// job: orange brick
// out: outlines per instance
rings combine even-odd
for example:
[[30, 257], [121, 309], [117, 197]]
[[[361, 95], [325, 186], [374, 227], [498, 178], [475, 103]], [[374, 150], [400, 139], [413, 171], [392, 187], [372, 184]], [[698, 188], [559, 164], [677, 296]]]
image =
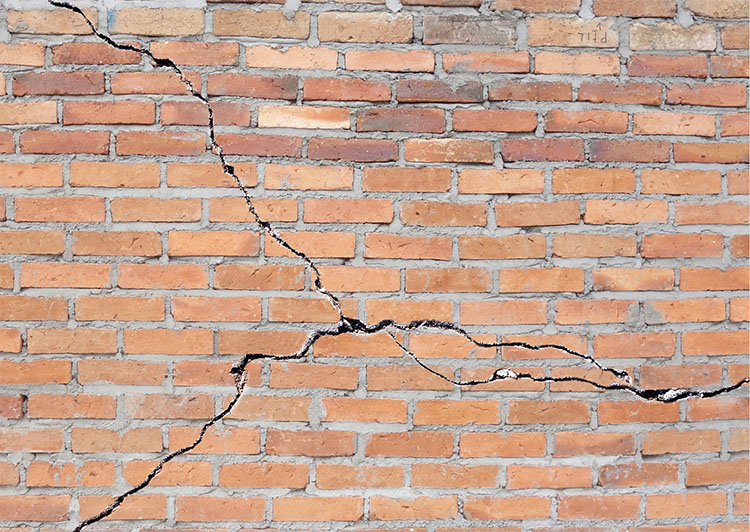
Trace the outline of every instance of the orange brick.
[[515, 497], [497, 498], [493, 497], [477, 498], [470, 498], [465, 502], [463, 512], [466, 518], [474, 520], [521, 520], [546, 518], [550, 516], [551, 506], [551, 500], [545, 497], [530, 497]]
[[320, 266], [321, 281], [327, 288], [336, 292], [398, 292], [401, 286], [400, 273], [399, 269], [391, 268], [363, 267], [362, 268], [347, 266]]
[[721, 321], [725, 320], [725, 300], [718, 298], [697, 298], [693, 299], [665, 300], [649, 300], [644, 303], [645, 318], [647, 323], [695, 322], [714, 321]]
[[357, 388], [358, 371], [357, 367], [326, 365], [312, 365], [305, 363], [285, 363], [271, 363], [271, 373], [270, 388], [319, 388], [353, 390]]
[[102, 42], [69, 42], [51, 47], [53, 64], [138, 64], [141, 60], [141, 54], [135, 51], [121, 50], [111, 47], [108, 43]]
[[544, 188], [544, 174], [542, 170], [523, 169], [519, 170], [513, 169], [498, 170], [490, 169], [464, 169], [459, 172], [458, 189], [459, 193], [478, 194], [509, 194], [542, 193]]
[[235, 497], [218, 497], [177, 495], [176, 500], [176, 521], [203, 522], [212, 522], [225, 520], [228, 515], [242, 521], [263, 521], [265, 512], [266, 499], [258, 497], [243, 497], [239, 499]]
[[71, 362], [62, 360], [33, 360], [28, 362], [5, 360], [0, 361], [0, 367], [3, 371], [0, 382], [7, 385], [59, 384], [66, 384], [70, 382], [71, 378]]
[[[207, 431], [201, 443], [188, 453], [192, 454], [258, 454], [260, 449], [260, 436], [257, 428], [231, 427], [225, 427], [221, 429], [212, 428]], [[180, 449], [194, 442], [201, 430], [197, 427], [174, 426], [169, 429], [170, 450]]]
[[413, 420], [415, 425], [458, 425], [473, 424], [478, 425], [499, 423], [500, 419], [499, 405], [495, 402], [487, 401], [452, 401], [436, 400], [430, 401], [418, 401]]
[[270, 462], [263, 462], [259, 463], [234, 463], [221, 466], [219, 477], [219, 485], [231, 487], [274, 488], [283, 488], [302, 489], [307, 486], [309, 473], [307, 464], [293, 464]]
[[43, 394], [31, 395], [27, 401], [28, 418], [57, 418], [114, 419], [116, 412], [116, 397], [101, 395], [89, 395], [80, 393], [75, 395]]
[[[173, 42], [151, 42], [150, 47], [151, 52], [158, 57], [167, 57], [179, 65], [237, 65], [239, 50], [238, 43], [224, 42], [212, 43], [171, 41]], [[162, 24], [170, 24], [166, 18], [159, 22]], [[176, 35], [186, 35], [183, 31]], [[184, 24], [184, 20], [179, 21]]]
[[87, 359], [78, 361], [78, 383], [83, 384], [98, 382], [106, 382], [121, 385], [144, 385], [158, 386], [163, 383], [167, 375], [164, 363], [127, 360]]
[[721, 192], [721, 174], [717, 171], [683, 170], [643, 170], [641, 174], [642, 190], [643, 194], [717, 194]]
[[111, 286], [110, 279], [110, 266], [102, 264], [73, 263], [29, 262], [23, 262], [21, 266], [21, 271], [19, 283], [21, 287], [76, 288], [107, 288]]
[[667, 203], [662, 201], [650, 201], [646, 200], [636, 201], [594, 200], [587, 200], [584, 218], [585, 223], [594, 225], [613, 224], [636, 224], [644, 222], [659, 222], [663, 223], [667, 221]]
[[339, 397], [335, 398], [324, 398], [320, 401], [324, 411], [323, 421], [346, 421], [390, 423], [405, 423], [407, 419], [406, 401], [391, 399]]
[[110, 135], [108, 131], [67, 131], [28, 130], [21, 132], [20, 145], [22, 153], [45, 154], [58, 154], [62, 153], [83, 154], [94, 154], [105, 155], [109, 153]]
[[520, 82], [510, 81], [508, 82], [496, 82], [491, 84], [489, 90], [489, 97], [490, 101], [503, 100], [521, 101], [525, 100], [538, 101], [568, 101], [572, 100], [572, 90], [571, 85], [567, 83], [551, 82]]
[[412, 485], [416, 487], [464, 489], [475, 488], [497, 488], [497, 481], [498, 467], [494, 465], [466, 466], [458, 466], [438, 464], [412, 464]]
[[444, 70], [449, 73], [460, 72], [481, 72], [504, 73], [525, 73], [529, 72], [530, 64], [528, 51], [507, 52], [474, 51], [473, 52], [457, 53], [451, 53], [445, 52], [442, 56]]
[[477, 268], [448, 268], [442, 269], [431, 268], [427, 269], [406, 269], [406, 293], [415, 292], [485, 292], [491, 289], [491, 280], [489, 270]]
[[125, 407], [128, 417], [135, 419], [210, 419], [214, 413], [214, 408], [211, 396], [204, 394], [183, 394], [177, 395], [155, 394], [139, 395], [133, 394], [125, 397]]
[[76, 187], [85, 187], [89, 186], [117, 188], [122, 187], [153, 188], [159, 186], [159, 165], [152, 163], [117, 163], [74, 161], [70, 162], [70, 185]]
[[154, 257], [162, 254], [162, 244], [158, 233], [152, 232], [110, 232], [76, 231], [73, 235], [73, 255], [80, 255], [138, 256]]
[[414, 431], [416, 432], [374, 433], [368, 437], [365, 452], [365, 456], [396, 457], [441, 457], [446, 458], [451, 456], [453, 452], [453, 434], [446, 432]]
[[452, 306], [451, 302], [438, 300], [422, 301], [406, 301], [382, 300], [368, 299], [365, 303], [366, 314], [369, 321], [374, 322], [386, 319], [392, 319], [395, 321], [404, 323], [414, 320], [430, 319], [443, 320], [450, 320], [452, 310]]
[[539, 300], [525, 300], [487, 301], [462, 301], [460, 309], [461, 323], [481, 325], [526, 324], [539, 324], [546, 323], [547, 306], [545, 301]]
[[349, 456], [354, 455], [356, 436], [354, 432], [329, 431], [286, 431], [271, 429], [267, 435], [266, 452], [270, 455], [286, 455], [323, 457], [328, 456]]
[[656, 332], [652, 333], [610, 333], [596, 335], [593, 342], [595, 355], [599, 357], [627, 358], [640, 357], [662, 357], [669, 358], [673, 356], [676, 345], [676, 335], [672, 332]]
[[648, 495], [646, 499], [646, 519], [656, 519], [693, 517], [711, 515], [723, 515], [727, 509], [726, 493], [703, 492], [703, 493], [668, 494], [658, 494]]
[[365, 237], [365, 245], [364, 258], [387, 258], [420, 259], [449, 260], [451, 256], [451, 239], [447, 237], [417, 236], [398, 235], [394, 234], [368, 233]]
[[545, 202], [531, 202], [497, 203], [495, 210], [498, 227], [507, 227], [544, 226], [578, 224], [581, 219], [579, 201], [569, 201]]
[[33, 329], [28, 331], [27, 336], [28, 353], [37, 353], [41, 354], [56, 353], [99, 354], [111, 354], [117, 352], [116, 341], [116, 331], [112, 329], [90, 329], [80, 327], [73, 329]]
[[124, 334], [124, 352], [130, 354], [153, 354], [190, 355], [213, 354], [213, 331], [202, 329], [185, 329], [181, 330], [159, 329], [125, 329]]
[[406, 13], [398, 14], [382, 12], [361, 13], [347, 12], [325, 12], [318, 15], [318, 36], [321, 41], [383, 43], [404, 43], [411, 42], [413, 35], [412, 16]]
[[[173, 94], [182, 95], [187, 94], [187, 87], [174, 72], [119, 72], [111, 75], [111, 90], [112, 94]], [[195, 86], [199, 86], [201, 78], [199, 73], [194, 72], [185, 72], [186, 78]]]
[[416, 521], [421, 520], [434, 520], [456, 518], [458, 511], [458, 504], [457, 495], [449, 497], [434, 498], [430, 497], [419, 497], [410, 500], [402, 499], [393, 499], [381, 496], [370, 496], [370, 514], [372, 519], [385, 521], [402, 520]]
[[[631, 82], [591, 82], [583, 81], [578, 90], [578, 100], [596, 103], [643, 104], [644, 105], [659, 105], [662, 100], [662, 89], [660, 85], [655, 83]], [[630, 76], [636, 75], [629, 64]]]
[[176, 9], [157, 9], [125, 8], [114, 12], [114, 18], [110, 21], [112, 33], [122, 33], [155, 36], [167, 35], [171, 36], [184, 35], [195, 35], [203, 32], [203, 14], [202, 10]]
[[669, 142], [659, 141], [620, 140], [591, 140], [591, 151], [589, 159], [595, 162], [669, 162]]
[[750, 218], [744, 205], [740, 202], [725, 202], [723, 203], [710, 204], [700, 203], [677, 203], [675, 206], [675, 223], [679, 225], [692, 224], [690, 225], [705, 224], [742, 225], [747, 225]]
[[562, 457], [584, 455], [635, 455], [635, 439], [633, 434], [611, 432], [596, 434], [584, 432], [556, 432], [554, 443], [554, 457]]
[[369, 488], [387, 488], [400, 487], [404, 485], [404, 472], [402, 466], [354, 466], [339, 464], [319, 464], [316, 468], [316, 484], [318, 488], [339, 490], [344, 489]]
[[254, 420], [289, 421], [308, 421], [311, 399], [304, 397], [286, 397], [252, 396], [245, 395], [240, 399], [235, 407], [228, 416], [233, 419]]
[[746, 290], [750, 288], [748, 280], [748, 267], [727, 268], [723, 270], [711, 268], [700, 268], [686, 267], [680, 269], [680, 289], [684, 291], [699, 290]]
[[259, 237], [257, 233], [228, 231], [195, 232], [191, 231], [170, 231], [168, 238], [169, 256], [256, 256], [259, 251]]
[[625, 133], [628, 128], [628, 114], [624, 112], [596, 110], [597, 111], [566, 111], [557, 109], [553, 109], [546, 114], [545, 119], [545, 130], [551, 132], [576, 132]]
[[304, 222], [317, 223], [390, 223], [393, 218], [393, 205], [391, 200], [381, 199], [306, 199], [305, 205]]
[[304, 288], [304, 268], [300, 266], [266, 265], [259, 266], [239, 264], [217, 265], [214, 283], [215, 288], [224, 289], [276, 290], [300, 290]]
[[[415, 367], [383, 366], [367, 366], [367, 389], [376, 391], [387, 390], [451, 390], [455, 388], [453, 384], [433, 374], [425, 375], [423, 368]], [[441, 374], [450, 378], [454, 377], [453, 370], [444, 366], [436, 366], [431, 368]]]
[[231, 322], [253, 322], [260, 321], [261, 316], [260, 299], [252, 297], [231, 298], [227, 297], [216, 298], [200, 297], [172, 297], [172, 315], [176, 321], [208, 321]]
[[636, 256], [636, 242], [634, 237], [607, 235], [583, 234], [561, 234], [554, 236], [553, 245], [553, 256], [560, 257], [597, 257], [620, 256]]
[[404, 157], [407, 161], [421, 162], [468, 163], [491, 163], [495, 160], [492, 145], [489, 141], [457, 139], [418, 139], [412, 138], [404, 141], [405, 152]]
[[[308, 299], [271, 297], [268, 303], [268, 316], [270, 321], [287, 322], [296, 322], [313, 323], [317, 322], [328, 323], [334, 323], [338, 321], [339, 316], [328, 300], [320, 299]], [[356, 301], [351, 299], [341, 301], [344, 314], [351, 315], [356, 314]]]
[[32, 124], [54, 124], [58, 122], [56, 102], [10, 102], [0, 104], [0, 111], [3, 115], [0, 119], [0, 123], [9, 125]]
[[271, 46], [258, 45], [245, 47], [245, 62], [248, 67], [288, 69], [301, 70], [307, 69], [336, 70], [338, 53], [335, 49], [323, 47], [293, 46], [278, 48]]
[[675, 275], [673, 270], [664, 268], [601, 268], [593, 271], [594, 290], [621, 291], [637, 291], [670, 290], [674, 288]]
[[200, 221], [201, 213], [201, 201], [197, 199], [165, 199], [136, 197], [126, 198], [120, 197], [111, 199], [110, 206], [112, 222], [195, 222]]
[[720, 433], [715, 430], [694, 430], [682, 431], [671, 429], [666, 430], [656, 431], [646, 433], [642, 446], [643, 455], [673, 454], [682, 453], [694, 453], [719, 452], [721, 448], [721, 442]]
[[[188, 461], [180, 462], [174, 461], [164, 465], [159, 474], [153, 480], [151, 484], [155, 486], [206, 486], [211, 484], [211, 466], [210, 462]], [[159, 462], [150, 460], [132, 460], [123, 465], [123, 476], [126, 482], [131, 485], [136, 485], [143, 481], [146, 477], [156, 466]]]
[[460, 454], [461, 458], [494, 457], [540, 457], [546, 453], [545, 435], [541, 433], [521, 433], [512, 432], [504, 434], [490, 433], [463, 433], [460, 437]]
[[687, 421], [731, 419], [745, 419], [748, 406], [748, 397], [717, 397], [715, 398], [688, 400]]
[[0, 184], [4, 187], [22, 187], [26, 188], [37, 187], [57, 187], [62, 186], [62, 165], [58, 163], [36, 163], [32, 164], [14, 163], [0, 163]]
[[746, 482], [746, 472], [750, 463], [746, 460], [717, 461], [701, 463], [687, 463], [687, 473], [686, 486], [693, 486], [712, 485], [730, 483], [742, 483]]
[[600, 496], [584, 495], [559, 496], [558, 517], [565, 520], [598, 519], [616, 520], [635, 519], [639, 517], [641, 496], [634, 494], [625, 494], [621, 495], [604, 495]]
[[20, 74], [13, 77], [13, 96], [38, 95], [91, 95], [104, 93], [104, 77], [102, 72], [84, 71], [82, 72], [47, 72]]
[[314, 350], [315, 357], [327, 357], [331, 356], [340, 357], [360, 356], [367, 357], [401, 357], [403, 353], [390, 336], [384, 333], [378, 333], [364, 336], [355, 334], [344, 334], [337, 336], [333, 336], [323, 337], [315, 343]]
[[580, 401], [563, 401], [559, 400], [552, 403], [541, 401], [525, 401], [515, 400], [509, 402], [508, 424], [535, 424], [540, 423], [544, 424], [555, 423], [588, 423], [590, 418], [589, 405]]
[[634, 113], [633, 133], [637, 135], [687, 135], [713, 137], [716, 133], [715, 116], [703, 114], [681, 113]]
[[528, 234], [524, 235], [512, 235], [496, 237], [481, 235], [459, 235], [459, 258], [466, 260], [471, 260], [527, 258], [543, 258], [546, 254], [546, 241], [543, 235]]
[[45, 50], [44, 46], [40, 43], [22, 41], [12, 45], [8, 44], [0, 44], [0, 64], [8, 65], [27, 66], [34, 66], [39, 67], [44, 66], [44, 61]]
[[153, 124], [155, 119], [155, 105], [150, 102], [128, 101], [107, 102], [91, 101], [65, 101], [63, 109], [62, 121], [65, 125], [84, 124]]
[[[656, 55], [637, 53], [628, 58], [627, 64], [629, 75], [635, 77], [645, 76], [652, 77], [660, 76], [679, 77], [686, 77], [705, 78], [708, 73], [708, 63], [707, 58], [703, 55], [678, 56], [672, 55]], [[658, 96], [661, 97], [661, 91]]]
[[549, 467], [514, 465], [509, 465], [506, 470], [508, 480], [507, 487], [511, 489], [541, 489], [588, 488], [592, 487], [592, 473], [590, 467], [573, 467], [565, 466]]
[[[231, 386], [234, 382], [233, 376], [229, 373], [232, 365], [230, 361], [224, 362], [212, 362], [196, 360], [188, 360], [175, 363], [173, 374], [173, 385], [178, 386], [219, 385]], [[256, 386], [260, 379], [259, 373], [253, 370], [255, 366], [249, 366], [247, 381], [247, 386]]]
[[[326, 522], [331, 521], [358, 521], [364, 516], [364, 502], [362, 497], [278, 497], [273, 500], [273, 521], [285, 521], [289, 522], [304, 521]], [[257, 521], [263, 518], [253, 519]]]
[[132, 429], [120, 434], [110, 429], [74, 427], [71, 432], [72, 450], [77, 453], [124, 452], [159, 452], [163, 449], [161, 431], [155, 427], [148, 427]]
[[202, 288], [208, 287], [208, 279], [205, 268], [199, 265], [181, 264], [162, 265], [150, 264], [118, 264], [118, 287], [123, 288], [164, 289]]
[[661, 234], [657, 235], [644, 235], [640, 251], [642, 257], [651, 258], [709, 257], [720, 257], [723, 252], [723, 239], [720, 235], [712, 234]]
[[541, 269], [537, 268], [525, 269], [503, 269], [499, 271], [500, 292], [582, 292], [584, 288], [584, 271], [577, 268], [559, 268]]
[[115, 470], [113, 462], [99, 461], [90, 461], [81, 466], [68, 462], [51, 462], [34, 461], [28, 465], [26, 484], [30, 487], [74, 487], [79, 484], [88, 487], [110, 486], [114, 485]]
[[100, 297], [92, 296], [80, 296], [75, 299], [76, 319], [80, 321], [100, 320], [113, 321], [161, 321], [165, 318], [164, 303], [164, 297], [131, 297], [109, 296]]
[[686, 331], [682, 333], [682, 353], [688, 356], [697, 355], [717, 355], [748, 354], [750, 349], [750, 340], [745, 331]]
[[666, 17], [670, 18], [674, 16], [676, 12], [676, 7], [675, 0], [650, 0], [646, 1], [638, 0], [595, 0], [593, 7], [595, 15], [600, 16], [650, 17]]
[[419, 226], [486, 226], [486, 205], [481, 203], [452, 203], [424, 201], [402, 202], [401, 209], [401, 218], [405, 224]]

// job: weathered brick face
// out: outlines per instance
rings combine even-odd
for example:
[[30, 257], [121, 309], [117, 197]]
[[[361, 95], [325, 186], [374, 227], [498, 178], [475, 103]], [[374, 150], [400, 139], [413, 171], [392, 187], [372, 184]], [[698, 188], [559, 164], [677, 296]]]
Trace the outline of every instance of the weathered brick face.
[[[184, 65], [184, 77], [213, 104], [216, 139], [259, 212], [289, 244], [317, 262], [323, 284], [340, 297], [344, 314], [365, 321], [438, 319], [462, 325], [480, 340], [556, 344], [624, 370], [640, 387], [722, 387], [748, 377], [748, 0], [404, 0], [396, 13], [377, 2], [305, 3], [289, 14], [278, 1], [209, 0], [203, 8], [150, 2], [86, 2], [86, 13], [99, 30]], [[144, 479], [164, 455], [195, 442], [202, 424], [226, 407], [235, 391], [230, 366], [244, 353], [294, 354], [311, 330], [336, 324], [337, 312], [318, 293], [304, 264], [260, 229], [210, 147], [207, 110], [173, 72], [157, 68], [139, 53], [108, 47], [74, 12], [12, 2], [0, 17], [0, 329], [0, 532], [69, 530]], [[247, 366], [245, 393], [219, 426], [210, 428], [200, 446], [164, 466], [149, 488], [127, 499], [102, 530], [347, 530], [435, 532], [605, 530], [717, 532], [748, 530], [748, 391], [663, 405], [578, 382], [503, 381], [460, 389], [417, 366], [386, 333], [367, 336], [347, 334], [318, 341], [307, 360], [254, 362]], [[485, 379], [501, 366], [538, 377], [581, 377], [607, 385], [618, 379], [558, 349], [487, 348], [436, 330], [394, 335], [433, 369], [450, 378]]]

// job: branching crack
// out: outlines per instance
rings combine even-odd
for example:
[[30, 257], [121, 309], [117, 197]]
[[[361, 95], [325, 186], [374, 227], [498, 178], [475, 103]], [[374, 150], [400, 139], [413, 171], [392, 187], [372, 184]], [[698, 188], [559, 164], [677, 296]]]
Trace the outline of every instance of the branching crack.
[[[103, 511], [80, 522], [73, 532], [80, 532], [86, 527], [109, 516], [130, 496], [144, 489], [161, 471], [165, 464], [197, 447], [202, 441], [208, 429], [231, 412], [243, 393], [247, 377], [246, 368], [251, 361], [268, 359], [279, 361], [304, 358], [319, 339], [347, 334], [369, 335], [386, 331], [404, 353], [429, 373], [458, 387], [469, 387], [505, 380], [528, 380], [536, 382], [575, 382], [588, 384], [598, 389], [610, 391], [624, 390], [646, 400], [669, 403], [688, 398], [709, 398], [735, 390], [750, 382], [750, 377], [731, 385], [709, 390], [678, 388], [644, 389], [633, 384], [629, 374], [625, 371], [604, 366], [591, 355], [578, 352], [562, 345], [554, 344], [533, 345], [525, 342], [486, 342], [475, 339], [468, 331], [451, 322], [436, 320], [416, 320], [405, 324], [386, 319], [369, 325], [356, 318], [346, 316], [338, 298], [323, 286], [319, 269], [312, 259], [288, 243], [268, 222], [261, 218], [247, 189], [236, 174], [232, 165], [227, 162], [221, 146], [215, 141], [214, 112], [209, 100], [196, 89], [177, 64], [169, 58], [160, 58], [141, 46], [118, 43], [99, 31], [81, 9], [65, 1], [47, 0], [50, 5], [70, 10], [80, 15], [98, 38], [117, 49], [136, 52], [146, 56], [157, 66], [171, 69], [184, 84], [188, 92], [206, 106], [208, 113], [210, 145], [219, 159], [223, 172], [233, 179], [243, 196], [248, 209], [255, 220], [278, 244], [303, 261], [311, 272], [315, 290], [327, 299], [337, 312], [339, 317], [337, 324], [327, 329], [318, 329], [310, 332], [302, 346], [294, 353], [286, 355], [274, 355], [262, 353], [248, 353], [229, 370], [235, 379], [236, 393], [226, 407], [203, 425], [196, 440], [189, 445], [165, 455], [143, 481], [117, 497]], [[455, 333], [478, 347], [491, 348], [515, 347], [533, 351], [551, 349], [585, 360], [601, 371], [612, 375], [621, 382], [607, 384], [576, 376], [538, 376], [505, 368], [498, 368], [488, 378], [479, 380], [456, 380], [432, 369], [400, 341], [395, 332], [409, 332], [418, 330], [437, 330]]]

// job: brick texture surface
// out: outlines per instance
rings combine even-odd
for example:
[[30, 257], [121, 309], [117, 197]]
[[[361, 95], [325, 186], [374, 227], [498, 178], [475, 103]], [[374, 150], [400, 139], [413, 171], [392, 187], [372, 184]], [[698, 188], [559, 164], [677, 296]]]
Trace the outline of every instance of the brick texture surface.
[[[721, 387], [748, 376], [748, 0], [403, 0], [395, 13], [379, 1], [306, 2], [289, 14], [278, 1], [146, 2], [81, 2], [99, 30], [185, 65], [185, 75], [214, 105], [217, 140], [264, 217], [296, 248], [317, 261], [325, 285], [341, 297], [344, 311], [364, 321], [434, 319], [458, 322], [482, 340], [562, 344], [624, 370], [642, 387]], [[76, 14], [38, 2], [12, 1], [0, 7], [0, 511], [0, 532], [68, 531], [144, 478], [164, 454], [192, 443], [202, 423], [222, 410], [235, 390], [228, 368], [243, 353], [293, 354], [311, 329], [335, 324], [337, 315], [319, 295], [301, 261], [263, 234], [209, 146], [208, 114], [175, 75], [134, 52], [117, 51], [98, 40]], [[448, 532], [614, 531], [711, 532], [748, 530], [748, 387], [720, 397], [662, 404], [577, 383], [509, 381], [459, 389], [420, 368], [385, 334], [325, 338], [304, 361], [252, 363], [242, 400], [196, 449], [166, 465], [150, 487], [127, 500], [98, 530], [180, 531], [333, 530]], [[498, 366], [549, 377], [581, 376], [607, 384], [617, 380], [558, 349], [479, 348], [454, 335], [423, 331], [396, 336], [432, 368], [452, 378], [485, 379]]]

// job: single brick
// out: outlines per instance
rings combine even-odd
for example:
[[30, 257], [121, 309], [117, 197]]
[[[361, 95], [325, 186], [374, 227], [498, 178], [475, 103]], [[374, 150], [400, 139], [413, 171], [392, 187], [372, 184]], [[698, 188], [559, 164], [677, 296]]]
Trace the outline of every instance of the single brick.
[[410, 43], [413, 35], [412, 15], [404, 13], [370, 12], [366, 13], [346, 12], [325, 12], [318, 15], [318, 36], [321, 41], [380, 43]]
[[270, 10], [258, 11], [242, 9], [238, 10], [224, 10], [220, 9], [213, 11], [213, 21], [214, 33], [218, 36], [232, 36], [270, 38], [307, 39], [310, 32], [310, 14], [303, 11], [298, 11], [288, 20], [281, 10]]
[[515, 27], [515, 21], [494, 16], [472, 16], [455, 14], [457, 15], [424, 15], [423, 20], [423, 44], [440, 44], [444, 43], [459, 44], [474, 44], [512, 46], [516, 42]]
[[630, 45], [632, 50], [688, 50], [711, 51], [716, 49], [716, 30], [713, 25], [705, 24], [697, 24], [685, 29], [677, 24], [666, 22], [661, 22], [653, 25], [634, 23], [630, 24]]

